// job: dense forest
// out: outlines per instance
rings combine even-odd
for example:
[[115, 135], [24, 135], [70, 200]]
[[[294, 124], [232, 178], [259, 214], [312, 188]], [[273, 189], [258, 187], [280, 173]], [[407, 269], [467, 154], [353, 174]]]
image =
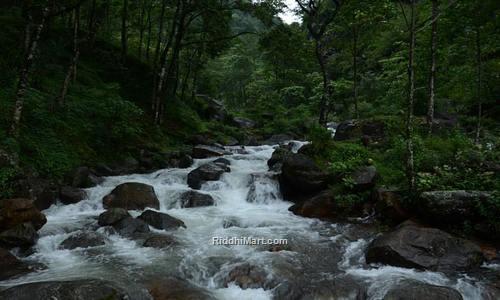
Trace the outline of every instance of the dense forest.
[[[158, 170], [198, 168], [181, 178], [194, 190], [215, 191], [206, 181], [217, 181], [228, 169], [230, 153], [259, 159], [255, 151], [263, 151], [273, 181], [279, 186], [277, 196], [255, 183], [262, 178], [252, 173], [247, 201], [257, 202], [271, 195], [291, 202], [290, 215], [321, 220], [330, 224], [358, 224], [365, 235], [352, 235], [371, 241], [378, 233], [399, 234], [398, 239], [418, 240], [416, 248], [444, 262], [443, 253], [451, 253], [446, 267], [412, 258], [408, 262], [389, 240], [373, 239], [362, 262], [446, 273], [447, 281], [424, 280], [382, 295], [375, 284], [351, 299], [446, 299], [431, 287], [447, 286], [448, 299], [494, 299], [500, 296], [500, 268], [475, 269], [482, 264], [500, 264], [500, 128], [500, 34], [498, 1], [450, 0], [258, 0], [4, 0], [0, 2], [0, 200], [0, 254], [16, 262], [6, 269], [20, 269], [45, 235], [52, 234], [51, 215], [59, 207], [77, 206], [98, 194], [102, 213], [101, 194], [87, 190], [128, 181], [105, 179], [136, 174], [157, 174]], [[263, 294], [247, 295], [248, 299], [344, 299], [339, 289], [304, 284], [298, 293], [293, 283], [284, 289], [281, 276], [264, 283], [263, 275], [251, 266], [249, 270], [231, 270], [228, 276], [242, 289], [263, 289]], [[212, 299], [197, 288], [215, 288], [192, 276], [180, 276], [198, 287], [186, 287], [182, 281], [147, 288], [154, 299]], [[102, 201], [108, 209], [123, 196], [126, 210], [165, 209], [164, 205], [145, 205], [144, 187], [127, 187], [117, 192], [118, 187]], [[479, 283], [481, 292], [473, 293], [455, 276], [466, 268]], [[181, 207], [214, 201], [189, 193]], [[203, 168], [204, 159], [221, 156], [226, 160]], [[21, 298], [22, 291], [5, 290], [5, 297]], [[216, 294], [215, 298], [231, 299], [244, 294]], [[359, 291], [360, 287], [341, 281], [345, 289]], [[283, 15], [296, 16], [296, 22], [284, 22]], [[83, 288], [77, 285], [57, 287], [70, 290]], [[135, 198], [141, 198], [142, 204], [130, 207]], [[28, 287], [32, 291], [56, 287]], [[310, 253], [320, 259], [324, 252]], [[101, 298], [110, 299], [103, 288]], [[10, 278], [0, 271], [0, 280]], [[14, 285], [0, 283], [0, 289]]]

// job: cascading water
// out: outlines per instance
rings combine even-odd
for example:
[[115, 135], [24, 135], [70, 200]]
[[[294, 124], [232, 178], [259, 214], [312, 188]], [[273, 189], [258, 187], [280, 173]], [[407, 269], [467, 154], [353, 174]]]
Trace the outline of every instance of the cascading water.
[[[282, 199], [273, 173], [268, 172], [267, 161], [275, 149], [271, 146], [246, 147], [243, 155], [241, 147], [227, 147], [234, 154], [223, 156], [231, 162], [231, 172], [225, 173], [219, 181], [208, 182], [203, 185], [200, 191], [211, 195], [215, 200], [215, 206], [188, 208], [180, 208], [179, 195], [190, 188], [186, 184], [188, 173], [195, 168], [214, 159], [198, 159], [190, 169], [165, 169], [149, 174], [138, 174], [123, 176], [109, 177], [100, 185], [87, 190], [88, 199], [72, 205], [55, 205], [44, 211], [49, 222], [40, 230], [40, 238], [32, 254], [22, 260], [44, 264], [48, 268], [13, 280], [0, 282], [2, 288], [29, 282], [90, 278], [105, 279], [126, 288], [132, 299], [148, 299], [143, 283], [155, 278], [173, 275], [187, 280], [196, 285], [207, 289], [218, 299], [287, 299], [285, 282], [304, 287], [325, 284], [339, 277], [346, 277], [365, 287], [370, 299], [381, 299], [392, 284], [403, 279], [413, 279], [427, 283], [452, 287], [458, 290], [465, 299], [481, 299], [482, 287], [480, 282], [464, 275], [451, 278], [439, 273], [384, 266], [367, 266], [364, 260], [364, 252], [369, 242], [376, 234], [375, 230], [352, 224], [333, 224], [296, 216], [287, 210], [292, 204]], [[166, 249], [146, 248], [130, 240], [97, 227], [95, 218], [103, 212], [102, 198], [118, 185], [127, 182], [139, 182], [152, 185], [160, 201], [160, 210], [185, 222], [186, 227], [171, 231], [153, 230], [159, 233], [172, 235], [177, 241], [177, 245]], [[245, 263], [258, 268], [266, 274], [263, 286], [244, 289], [233, 283], [224, 282], [228, 274], [234, 267]], [[74, 232], [91, 229], [99, 231], [107, 237], [106, 245], [82, 249], [66, 250], [60, 249], [60, 243]], [[270, 239], [288, 239], [288, 244], [280, 251], [269, 251], [271, 247], [264, 245], [213, 245], [212, 237], [252, 237]], [[294, 142], [292, 149], [296, 150], [304, 143]], [[130, 211], [134, 217], [140, 215], [140, 211]]]

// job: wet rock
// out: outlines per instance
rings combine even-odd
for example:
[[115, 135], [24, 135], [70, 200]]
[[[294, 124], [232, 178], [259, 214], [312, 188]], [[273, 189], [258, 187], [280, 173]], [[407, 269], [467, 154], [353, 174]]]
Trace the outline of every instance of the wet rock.
[[105, 244], [106, 238], [102, 235], [98, 233], [90, 231], [85, 231], [83, 232], [79, 232], [70, 236], [61, 243], [60, 246], [61, 249], [66, 249], [71, 250], [77, 248], [84, 248], [100, 246]]
[[194, 162], [193, 158], [189, 155], [185, 153], [179, 152], [171, 154], [170, 154], [167, 161], [167, 166], [171, 168], [187, 168], [191, 167]]
[[241, 227], [240, 226], [238, 219], [234, 218], [226, 218], [228, 219], [224, 219], [222, 224], [223, 226], [223, 228], [237, 227]]
[[273, 300], [320, 300], [324, 299], [341, 300], [364, 300], [368, 298], [366, 288], [349, 278], [336, 278], [332, 280], [315, 282], [306, 286], [300, 283], [294, 283], [287, 281], [280, 283], [274, 290]]
[[34, 245], [38, 239], [38, 235], [36, 230], [32, 223], [22, 223], [10, 228], [10, 229], [0, 232], [0, 245], [3, 247], [10, 248], [17, 247], [26, 248]]
[[233, 283], [237, 285], [243, 289], [254, 288], [260, 288], [269, 289], [269, 286], [265, 283], [267, 283], [267, 274], [261, 269], [248, 263], [244, 263], [233, 268], [229, 272], [224, 280], [224, 287], [228, 287], [229, 283]]
[[66, 177], [66, 181], [70, 186], [78, 188], [89, 188], [97, 185], [101, 183], [102, 179], [98, 177], [94, 174], [91, 171], [88, 167], [82, 166], [84, 167], [79, 167], [70, 172]]
[[214, 205], [215, 202], [212, 196], [194, 191], [189, 191], [182, 193], [180, 196], [181, 207], [184, 208], [208, 206]]
[[376, 189], [373, 193], [374, 203], [375, 201], [375, 208], [379, 218], [383, 222], [388, 223], [394, 225], [399, 224], [404, 221], [410, 218], [412, 216], [409, 212], [404, 206], [402, 200], [401, 193], [398, 189], [382, 187]]
[[225, 150], [222, 148], [217, 147], [213, 146], [203, 145], [198, 145], [194, 147], [193, 146], [192, 157], [198, 159], [213, 157], [216, 156], [221, 156], [225, 154]]
[[224, 158], [220, 157], [222, 158], [219, 158], [213, 161], [214, 163], [218, 164], [227, 165], [225, 166], [231, 165], [231, 163], [228, 159]]
[[225, 140], [224, 145], [227, 146], [235, 146], [239, 145], [239, 141], [236, 139], [232, 137], [229, 137], [229, 138]]
[[177, 229], [178, 227], [182, 227], [186, 228], [184, 222], [176, 218], [164, 213], [158, 212], [151, 210], [145, 210], [138, 218], [142, 220], [151, 226], [157, 229], [162, 229], [166, 230], [173, 229]]
[[267, 174], [251, 174], [251, 179], [250, 188], [246, 198], [246, 202], [257, 203], [267, 203], [271, 202], [280, 198], [280, 194], [275, 182], [274, 178]]
[[68, 186], [64, 186], [63, 188], [62, 186], [59, 194], [59, 198], [62, 203], [67, 205], [68, 204], [72, 204], [77, 203], [86, 198], [87, 196], [85, 191], [79, 188], [76, 188]]
[[57, 202], [59, 190], [58, 186], [55, 182], [48, 180], [30, 176], [26, 178], [22, 179], [17, 184], [21, 186], [15, 188], [19, 193], [20, 198], [26, 198], [34, 200], [34, 205], [38, 210], [43, 210], [48, 208]]
[[480, 248], [476, 245], [469, 241], [455, 237], [443, 231], [434, 228], [422, 227], [413, 222], [407, 221], [399, 226], [394, 230], [375, 239], [369, 246], [367, 250], [366, 257], [367, 263], [381, 263], [401, 267], [423, 269], [437, 271], [466, 270], [481, 265], [484, 259]]
[[267, 164], [270, 170], [275, 171], [281, 171], [281, 169], [283, 162], [287, 156], [288, 156], [293, 153], [286, 147], [280, 146], [273, 152], [271, 157], [267, 162]]
[[336, 217], [338, 213], [337, 208], [333, 194], [329, 191], [325, 191], [307, 200], [300, 203], [295, 204], [289, 208], [289, 212], [290, 211], [297, 215], [310, 218], [331, 219]]
[[136, 219], [131, 217], [127, 217], [119, 221], [113, 225], [113, 228], [121, 235], [128, 237], [132, 237], [137, 234], [147, 233], [151, 231], [150, 230], [149, 227], [147, 223], [140, 219]]
[[152, 186], [146, 184], [134, 182], [119, 184], [112, 192], [103, 198], [103, 204], [105, 208], [109, 208], [113, 207], [118, 208], [123, 208], [129, 210], [142, 210], [148, 207], [159, 209], [159, 201]]
[[93, 280], [61, 281], [52, 281], [29, 283], [23, 284], [9, 288], [0, 292], [0, 299], [25, 300], [45, 300], [49, 299], [80, 300], [94, 299], [121, 300], [130, 299], [126, 293], [122, 291], [111, 283], [104, 281], [91, 279]]
[[187, 182], [190, 187], [194, 189], [200, 189], [202, 184], [207, 181], [214, 181], [219, 180], [222, 174], [228, 170], [225, 167], [215, 163], [208, 163], [202, 165], [189, 173], [187, 178]]
[[28, 222], [32, 224], [36, 230], [40, 229], [47, 221], [45, 215], [40, 212], [34, 205], [33, 200], [26, 199], [20, 198], [15, 199], [8, 199], [0, 200], [0, 232], [14, 227], [18, 225], [23, 223]]
[[232, 121], [232, 123], [236, 126], [240, 128], [254, 128], [256, 125], [256, 123], [252, 120], [246, 118], [238, 117], [234, 117]]
[[128, 217], [131, 217], [127, 210], [122, 208], [110, 208], [104, 212], [99, 215], [98, 220], [98, 224], [101, 226], [106, 226], [113, 225], [118, 222]]
[[354, 184], [353, 189], [356, 191], [364, 191], [373, 188], [375, 185], [378, 174], [376, 168], [373, 166], [365, 166], [367, 167], [362, 167], [357, 170], [350, 175], [351, 179], [352, 179]]
[[[469, 220], [480, 219], [480, 214], [477, 208], [481, 203], [485, 203], [494, 196], [492, 192], [456, 190], [451, 190], [449, 191], [436, 191], [422, 192], [419, 203], [419, 212], [421, 216], [432, 223], [441, 224], [445, 224], [449, 223], [460, 224], [465, 220]], [[500, 210], [496, 212], [490, 212], [493, 214], [500, 214]], [[493, 205], [490, 209], [494, 209]]]
[[95, 174], [100, 177], [105, 176], [112, 176], [117, 175], [117, 172], [116, 172], [111, 168], [108, 166], [104, 164], [98, 164], [93, 168], [92, 172]]
[[169, 236], [157, 234], [146, 238], [143, 244], [143, 247], [158, 248], [167, 248], [172, 246], [176, 244], [176, 242], [174, 238]]
[[262, 145], [273, 145], [282, 144], [293, 139], [294, 138], [287, 134], [276, 134], [278, 135], [273, 135], [267, 139], [261, 142]]
[[201, 300], [214, 300], [215, 298], [211, 296], [208, 291], [196, 286], [189, 283], [184, 280], [178, 278], [172, 277], [157, 279], [152, 282], [148, 284], [148, 289], [153, 299], [154, 300], [174, 300], [178, 299]]
[[279, 178], [281, 191], [285, 198], [295, 201], [302, 196], [312, 195], [321, 191], [327, 187], [327, 174], [318, 168], [312, 159], [302, 154], [291, 154], [286, 157], [283, 163], [282, 172]]
[[386, 294], [383, 299], [386, 300], [418, 300], [422, 299], [431, 300], [462, 300], [463, 298], [459, 292], [451, 288], [440, 286], [432, 285], [413, 280], [403, 280], [390, 289]]
[[7, 250], [0, 248], [0, 281], [19, 276], [26, 274], [32, 271], [29, 266], [18, 259]]

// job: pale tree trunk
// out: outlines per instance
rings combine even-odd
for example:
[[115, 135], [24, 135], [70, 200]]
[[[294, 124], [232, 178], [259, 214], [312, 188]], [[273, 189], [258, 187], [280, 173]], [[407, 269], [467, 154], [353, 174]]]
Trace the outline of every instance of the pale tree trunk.
[[142, 3], [140, 16], [139, 33], [139, 41], [138, 56], [140, 60], [142, 57], [143, 42], [144, 30], [144, 18], [146, 10], [146, 0], [143, 0]]
[[21, 69], [18, 83], [15, 96], [15, 105], [12, 122], [10, 130], [10, 134], [16, 138], [19, 134], [19, 127], [21, 119], [23, 109], [24, 105], [24, 99], [27, 91], [29, 87], [29, 76], [37, 49], [39, 40], [47, 19], [50, 11], [48, 7], [46, 7], [43, 12], [42, 17], [40, 22], [34, 31], [30, 45], [25, 57], [23, 66]]
[[[159, 23], [158, 35], [157, 37], [155, 50], [154, 54], [153, 63], [154, 79], [153, 77], [152, 109], [154, 113], [154, 119], [156, 123], [158, 116], [158, 112], [157, 105], [160, 101], [157, 96], [157, 92], [162, 89], [163, 82], [161, 82], [165, 72], [164, 68], [159, 70], [158, 65], [158, 59], [159, 59], [163, 33], [164, 18], [166, 5], [165, 0], [161, 0], [161, 9]], [[172, 35], [175, 28], [177, 12], [173, 19], [171, 31]], [[164, 51], [168, 51], [169, 43], [171, 38], [170, 37], [166, 47]]]
[[121, 53], [122, 63], [125, 63], [126, 58], [128, 51], [128, 4], [128, 0], [123, 0], [122, 14], [121, 35]]
[[414, 192], [416, 187], [414, 165], [414, 150], [412, 138], [413, 138], [413, 114], [414, 104], [415, 84], [414, 61], [414, 54], [416, 41], [415, 26], [416, 22], [415, 7], [415, 0], [411, 0], [410, 31], [409, 59], [408, 64], [408, 77], [409, 81], [407, 105], [406, 128], [406, 140], [407, 153], [406, 170], [408, 183], [410, 192]]
[[359, 120], [358, 99], [358, 79], [357, 81], [358, 73], [357, 67], [358, 43], [358, 31], [356, 27], [356, 25], [354, 25], [353, 32], [353, 47], [352, 51], [353, 59], [353, 94], [354, 100], [355, 118]]
[[477, 120], [475, 136], [475, 143], [479, 145], [480, 139], [481, 128], [482, 114], [482, 100], [481, 96], [482, 86], [482, 69], [481, 48], [480, 29], [478, 25], [476, 28], [476, 52], [477, 74], [477, 99], [478, 107], [477, 116]]
[[429, 85], [429, 96], [427, 108], [427, 116], [428, 134], [430, 135], [432, 132], [432, 128], [434, 121], [435, 94], [436, 68], [436, 62], [437, 40], [437, 18], [439, 14], [439, 4], [438, 0], [432, 0], [432, 17], [433, 21], [431, 31], [431, 65]]
[[152, 3], [149, 3], [149, 5], [147, 15], [147, 33], [146, 52], [146, 60], [149, 61], [150, 57], [151, 36], [152, 32], [152, 22], [151, 17], [152, 7]]
[[327, 104], [329, 100], [329, 82], [325, 64], [324, 58], [321, 52], [320, 45], [320, 41], [316, 39], [315, 42], [315, 52], [322, 76], [323, 82], [323, 94], [320, 100], [319, 109], [319, 117], [318, 121], [320, 125], [324, 126], [326, 124]]
[[64, 107], [66, 103], [66, 98], [70, 83], [72, 78], [76, 80], [77, 67], [78, 61], [80, 54], [78, 39], [79, 28], [80, 10], [79, 6], [74, 10], [73, 39], [73, 55], [64, 80], [60, 95], [57, 100], [57, 105], [60, 107]]

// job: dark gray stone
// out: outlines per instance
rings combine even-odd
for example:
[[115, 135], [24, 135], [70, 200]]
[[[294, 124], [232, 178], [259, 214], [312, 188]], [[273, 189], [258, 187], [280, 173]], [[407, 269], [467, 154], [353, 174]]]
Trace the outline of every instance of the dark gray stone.
[[184, 222], [178, 219], [167, 214], [150, 210], [145, 210], [138, 218], [140, 219], [157, 229], [162, 229], [166, 230], [173, 229], [177, 229], [178, 227], [182, 227], [186, 228]]

